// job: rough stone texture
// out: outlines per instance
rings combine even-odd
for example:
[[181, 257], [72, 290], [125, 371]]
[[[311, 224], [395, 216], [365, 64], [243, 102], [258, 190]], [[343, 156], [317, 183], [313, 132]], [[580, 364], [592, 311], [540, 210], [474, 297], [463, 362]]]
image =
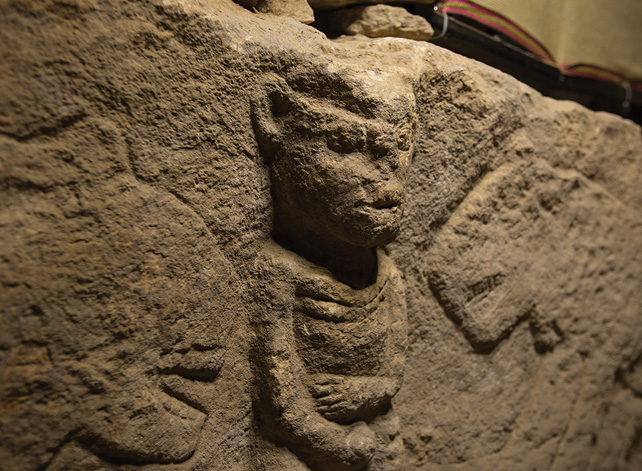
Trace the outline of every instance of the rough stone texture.
[[[496, 70], [428, 44], [398, 39], [345, 38], [332, 43], [318, 32], [291, 19], [253, 13], [230, 1], [169, 1], [27, 0], [0, 2], [0, 172], [2, 195], [0, 250], [0, 468], [9, 471], [324, 469], [328, 464], [316, 447], [306, 452], [278, 429], [311, 404], [310, 416], [342, 433], [353, 426], [372, 438], [376, 457], [366, 467], [343, 462], [330, 469], [513, 470], [639, 470], [642, 466], [642, 212], [642, 140], [639, 127], [613, 115], [591, 112], [573, 103], [552, 101]], [[415, 153], [408, 177], [405, 212], [398, 237], [377, 256], [389, 281], [387, 306], [399, 313], [400, 285], [405, 284], [408, 330], [404, 384], [391, 403], [397, 417], [377, 411], [362, 424], [351, 423], [348, 410], [363, 412], [358, 394], [347, 394], [344, 408], [325, 410], [297, 385], [314, 368], [335, 368], [345, 352], [335, 345], [324, 357], [300, 339], [311, 327], [301, 324], [282, 330], [282, 351], [267, 350], [261, 328], [274, 326], [276, 307], [291, 302], [293, 288], [304, 286], [303, 296], [327, 294], [342, 283], [318, 265], [273, 243], [272, 151], [281, 145], [305, 159], [317, 146], [299, 136], [320, 133], [338, 155], [354, 156], [354, 116], [371, 116], [368, 145], [389, 146], [385, 123], [412, 123], [412, 117], [394, 119], [385, 104], [410, 93], [416, 105]], [[284, 83], [314, 105], [301, 126], [285, 112], [296, 100], [275, 101], [270, 112], [300, 137], [271, 141], [256, 108], [269, 84]], [[349, 356], [353, 373], [390, 369], [404, 342], [396, 339], [389, 354]], [[262, 375], [285, 357], [304, 363], [290, 383], [262, 382]], [[269, 399], [291, 392], [294, 415], [279, 416]], [[385, 430], [398, 455], [393, 466], [378, 458]], [[340, 119], [322, 121], [330, 103]], [[355, 287], [335, 302], [364, 292]], [[384, 339], [395, 339], [391, 329], [379, 329]], [[375, 400], [395, 394], [374, 392]]]
[[[265, 13], [270, 13], [275, 15], [286, 16], [299, 21], [305, 24], [311, 24], [314, 20], [314, 12], [306, 0], [258, 0], [258, 2], [254, 5], [258, 11]], [[243, 6], [248, 6], [247, 4]]]
[[358, 7], [339, 10], [330, 15], [328, 21], [339, 33], [353, 35], [364, 35], [372, 38], [387, 37], [397, 37], [423, 41], [429, 40], [434, 35], [434, 30], [425, 18], [411, 14], [403, 8], [384, 5], [371, 5], [373, 6]]
[[[380, 246], [393, 241], [399, 232], [416, 131], [416, 101], [413, 88], [403, 75], [392, 77], [375, 69], [360, 77], [361, 69], [342, 65], [337, 60], [332, 71], [304, 66], [267, 79], [251, 93], [252, 122], [261, 156], [268, 170], [273, 204], [273, 238], [262, 246], [251, 277], [255, 281], [256, 304], [251, 323], [254, 334], [251, 361], [255, 372], [254, 411], [258, 431], [256, 469], [308, 469], [303, 465], [291, 463], [294, 456], [312, 469], [334, 471], [345, 469], [395, 470], [403, 467], [403, 448], [398, 417], [391, 403], [403, 382], [407, 335], [407, 322], [404, 287], [400, 273]], [[286, 445], [293, 455], [284, 452], [279, 446]]]

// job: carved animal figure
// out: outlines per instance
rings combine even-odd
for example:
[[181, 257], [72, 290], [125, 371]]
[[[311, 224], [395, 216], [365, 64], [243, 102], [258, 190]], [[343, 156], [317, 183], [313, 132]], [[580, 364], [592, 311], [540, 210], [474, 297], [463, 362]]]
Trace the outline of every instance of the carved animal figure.
[[[399, 231], [414, 132], [414, 94], [400, 86], [399, 93], [369, 94], [367, 83], [350, 83], [326, 71], [323, 78], [294, 73], [286, 79], [274, 78], [259, 91], [253, 102], [253, 122], [261, 152], [269, 169], [274, 205], [274, 232], [256, 261], [256, 279], [271, 281], [257, 290], [260, 301], [254, 324], [256, 339], [252, 357], [256, 375], [255, 410], [261, 434], [270, 445], [264, 445], [256, 467], [269, 470], [286, 464], [277, 457], [288, 453], [276, 447], [286, 447], [305, 463], [299, 469], [332, 470], [399, 470], [401, 444], [398, 436], [398, 422], [390, 401], [402, 385], [407, 333], [404, 289], [399, 272], [380, 246], [393, 240]], [[333, 97], [315, 84], [332, 82]], [[272, 446], [272, 457], [264, 451]]]

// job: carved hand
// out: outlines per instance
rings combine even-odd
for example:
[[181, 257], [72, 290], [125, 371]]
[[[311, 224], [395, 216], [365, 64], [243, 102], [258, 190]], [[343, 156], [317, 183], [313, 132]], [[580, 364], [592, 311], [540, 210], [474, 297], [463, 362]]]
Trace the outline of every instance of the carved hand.
[[314, 382], [310, 387], [311, 393], [316, 402], [316, 408], [326, 419], [337, 421], [352, 420], [366, 416], [375, 411], [392, 398], [397, 391], [397, 382], [393, 378], [369, 376], [348, 376], [325, 374], [319, 374], [314, 377]]

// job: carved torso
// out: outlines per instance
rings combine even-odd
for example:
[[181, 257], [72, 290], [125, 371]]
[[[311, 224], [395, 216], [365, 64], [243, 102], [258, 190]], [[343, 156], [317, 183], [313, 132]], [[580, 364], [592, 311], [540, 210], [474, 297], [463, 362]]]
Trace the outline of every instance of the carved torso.
[[332, 278], [325, 270], [312, 266], [306, 261], [298, 265], [294, 278], [296, 282], [293, 306], [293, 326], [297, 350], [309, 373], [321, 373], [357, 376], [386, 376], [391, 374], [386, 367], [390, 359], [390, 332], [403, 328], [405, 308], [404, 293], [399, 274], [388, 257], [379, 249], [378, 257], [379, 263], [376, 281], [365, 289], [354, 289]]
[[270, 241], [262, 254], [260, 264], [272, 274], [278, 273], [279, 282], [274, 286], [264, 306], [273, 316], [281, 319], [292, 344], [293, 364], [301, 373], [298, 378], [315, 398], [320, 396], [324, 385], [331, 384], [334, 393], [343, 399], [334, 407], [316, 406], [325, 418], [341, 422], [359, 419], [369, 420], [388, 404], [401, 385], [407, 334], [404, 288], [399, 271], [382, 249], [377, 249], [378, 267], [375, 282], [362, 289], [355, 289], [336, 280], [329, 271]]

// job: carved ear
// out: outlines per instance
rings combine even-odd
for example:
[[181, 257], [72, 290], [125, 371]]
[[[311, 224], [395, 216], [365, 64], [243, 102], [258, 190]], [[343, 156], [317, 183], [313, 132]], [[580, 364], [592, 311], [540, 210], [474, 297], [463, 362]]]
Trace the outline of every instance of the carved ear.
[[268, 165], [270, 164], [278, 151], [284, 145], [284, 132], [282, 120], [293, 108], [293, 103], [292, 99], [293, 91], [281, 77], [273, 77], [258, 88], [251, 99], [251, 114], [253, 127], [261, 155]]

